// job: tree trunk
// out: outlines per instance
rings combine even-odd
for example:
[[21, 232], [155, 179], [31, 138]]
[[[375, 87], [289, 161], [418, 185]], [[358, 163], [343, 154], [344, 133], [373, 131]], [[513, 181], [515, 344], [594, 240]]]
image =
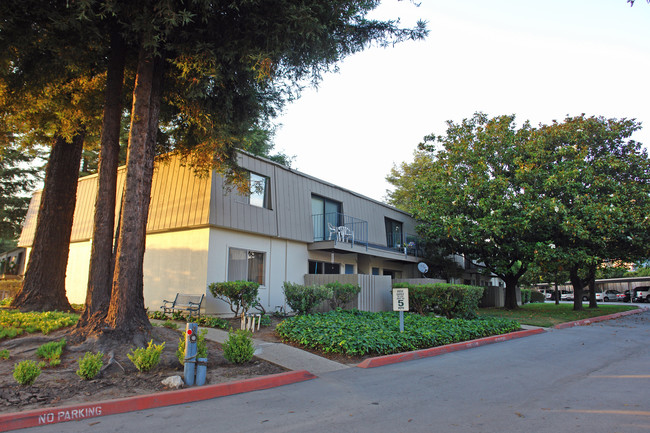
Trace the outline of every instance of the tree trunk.
[[45, 181], [39, 209], [36, 231], [23, 286], [12, 302], [12, 306], [23, 311], [70, 311], [71, 307], [66, 296], [65, 279], [76, 198], [79, 170], [84, 137], [80, 133], [69, 142], [57, 135], [52, 146], [46, 170]]
[[146, 224], [148, 215], [156, 138], [151, 126], [157, 119], [157, 110], [159, 106], [160, 90], [156, 88], [159, 82], [157, 76], [161, 69], [148, 50], [141, 48], [138, 65], [134, 92], [127, 161], [126, 185], [123, 200], [118, 246], [116, 254], [112, 293], [106, 321], [114, 339], [136, 339], [151, 328], [144, 305], [143, 286], [143, 263], [145, 247]]
[[75, 334], [84, 336], [103, 327], [110, 302], [114, 263], [113, 250], [113, 242], [115, 230], [115, 211], [117, 184], [117, 172], [119, 161], [121, 120], [122, 112], [121, 98], [123, 83], [126, 47], [118, 32], [113, 32], [111, 36], [111, 49], [107, 72], [99, 164], [98, 186], [95, 207], [92, 246], [85, 308], [75, 330]]
[[511, 276], [504, 276], [500, 278], [504, 280], [506, 286], [505, 289], [505, 296], [504, 307], [509, 310], [513, 310], [518, 308], [517, 298], [516, 293], [518, 278]]
[[589, 293], [589, 308], [598, 308], [597, 302], [596, 300], [595, 283], [596, 269], [596, 265], [592, 265], [590, 268], [588, 277]]
[[586, 285], [584, 280], [580, 278], [578, 273], [579, 269], [579, 265], [574, 265], [570, 270], [570, 280], [574, 290], [574, 305], [573, 310], [578, 311], [583, 310], [582, 300], [583, 288]]

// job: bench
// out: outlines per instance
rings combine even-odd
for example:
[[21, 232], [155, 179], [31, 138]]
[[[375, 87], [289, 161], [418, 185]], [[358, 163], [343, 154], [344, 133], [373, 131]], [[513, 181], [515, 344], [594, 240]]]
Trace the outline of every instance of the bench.
[[188, 312], [190, 318], [192, 318], [195, 312], [200, 318], [200, 308], [205, 295], [198, 295], [177, 293], [174, 301], [162, 300], [163, 304], [161, 307], [164, 313], [173, 313], [176, 311], [184, 311]]

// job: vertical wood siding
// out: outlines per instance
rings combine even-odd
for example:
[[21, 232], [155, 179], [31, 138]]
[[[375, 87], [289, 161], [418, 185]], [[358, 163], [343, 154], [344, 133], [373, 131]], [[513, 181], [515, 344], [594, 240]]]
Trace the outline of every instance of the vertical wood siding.
[[[236, 189], [227, 187], [222, 176], [214, 174], [202, 177], [197, 176], [191, 168], [183, 166], [181, 159], [174, 156], [165, 161], [156, 163], [153, 179], [147, 232], [155, 232], [209, 225], [307, 243], [313, 242], [313, 233], [311, 209], [311, 196], [316, 195], [342, 203], [342, 213], [368, 222], [368, 242], [386, 246], [385, 217], [402, 222], [404, 232], [414, 233], [415, 221], [405, 213], [386, 205], [263, 159], [240, 153], [239, 164], [250, 171], [269, 178], [270, 209], [249, 205]], [[91, 239], [97, 181], [97, 175], [92, 175], [79, 180], [79, 187], [72, 236], [72, 242]], [[40, 196], [39, 191], [33, 196], [25, 222], [19, 245], [28, 246], [32, 244]], [[116, 206], [116, 227], [123, 191], [125, 172], [122, 167], [119, 172]]]

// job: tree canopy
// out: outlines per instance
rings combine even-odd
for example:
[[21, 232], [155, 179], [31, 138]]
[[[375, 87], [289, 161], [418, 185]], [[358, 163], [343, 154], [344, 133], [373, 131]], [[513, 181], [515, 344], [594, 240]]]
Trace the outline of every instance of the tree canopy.
[[515, 289], [517, 282], [532, 262], [551, 272], [573, 269], [583, 275], [594, 265], [605, 259], [629, 260], [647, 256], [650, 187], [647, 155], [636, 142], [627, 139], [640, 125], [635, 121], [580, 116], [533, 129], [527, 121], [517, 129], [514, 116], [501, 116], [489, 119], [485, 114], [478, 113], [458, 124], [449, 121], [446, 136], [427, 136], [415, 155], [414, 162], [393, 169], [387, 179], [397, 188], [388, 196], [393, 204], [413, 213], [420, 222], [419, 231], [425, 238], [444, 247], [445, 252], [461, 254], [483, 266], [506, 282], [506, 308], [516, 308]]

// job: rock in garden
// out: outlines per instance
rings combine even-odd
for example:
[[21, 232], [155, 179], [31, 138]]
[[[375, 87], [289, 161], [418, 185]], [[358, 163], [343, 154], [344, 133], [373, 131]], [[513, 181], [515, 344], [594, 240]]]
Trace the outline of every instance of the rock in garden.
[[182, 378], [179, 376], [170, 376], [162, 381], [162, 384], [167, 387], [171, 389], [180, 389], [183, 385], [184, 384]]

